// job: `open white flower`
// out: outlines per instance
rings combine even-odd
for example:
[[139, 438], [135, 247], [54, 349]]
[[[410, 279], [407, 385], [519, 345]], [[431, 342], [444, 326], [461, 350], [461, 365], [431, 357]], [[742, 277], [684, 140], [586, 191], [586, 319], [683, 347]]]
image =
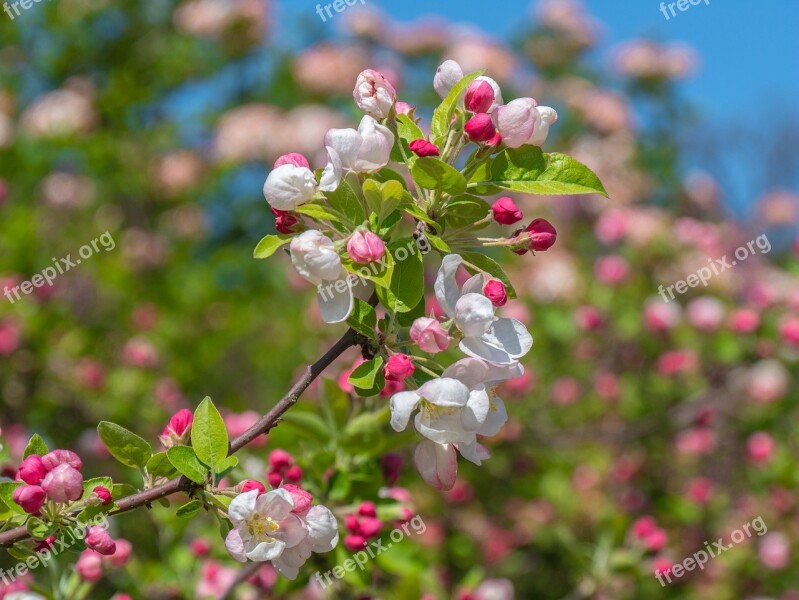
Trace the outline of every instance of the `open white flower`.
[[312, 200], [317, 191], [336, 191], [341, 178], [341, 162], [337, 153], [333, 148], [327, 147], [329, 161], [321, 175], [318, 184], [314, 174], [309, 168], [288, 163], [273, 169], [268, 176], [263, 187], [264, 196], [272, 208], [284, 211], [294, 210], [300, 206]]
[[308, 529], [298, 517], [291, 512], [294, 507], [294, 502], [290, 492], [280, 488], [260, 495], [257, 489], [238, 495], [232, 501], [228, 509], [228, 515], [234, 527], [227, 536], [225, 543], [230, 554], [240, 562], [252, 561], [259, 562], [274, 560], [281, 556], [286, 549], [294, 548], [309, 535]]
[[322, 553], [330, 551], [336, 547], [339, 538], [337, 522], [332, 512], [323, 505], [311, 506], [311, 507], [300, 513], [295, 513], [308, 531], [308, 535], [298, 544], [290, 548], [286, 548], [280, 556], [272, 561], [278, 572], [289, 579], [296, 579], [299, 570], [313, 553]]
[[354, 299], [351, 280], [331, 239], [317, 230], [308, 230], [293, 238], [290, 245], [290, 253], [293, 265], [301, 276], [317, 287], [317, 296], [320, 312], [324, 321], [328, 323], [338, 323], [347, 319], [352, 310]]
[[378, 171], [388, 164], [390, 157], [391, 150], [394, 144], [394, 137], [391, 131], [377, 122], [372, 116], [365, 115], [359, 125], [358, 130], [352, 129], [330, 129], [325, 136], [325, 145], [338, 156], [342, 170], [360, 173], [368, 173]]
[[469, 279], [461, 290], [456, 280], [456, 274], [463, 261], [460, 255], [452, 254], [444, 257], [435, 284], [435, 292], [437, 300], [442, 309], [454, 322], [463, 335], [460, 345], [461, 350], [467, 355], [500, 364], [510, 364], [515, 362], [529, 351], [534, 340], [526, 328], [519, 320], [496, 317], [494, 304], [482, 293], [486, 277], [481, 273]]

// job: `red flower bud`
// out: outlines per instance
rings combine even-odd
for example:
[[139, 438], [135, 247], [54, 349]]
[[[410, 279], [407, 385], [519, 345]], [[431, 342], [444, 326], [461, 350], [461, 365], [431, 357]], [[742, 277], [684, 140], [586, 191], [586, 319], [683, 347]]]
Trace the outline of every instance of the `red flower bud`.
[[297, 167], [311, 168], [309, 162], [305, 156], [299, 153], [289, 153], [281, 156], [277, 159], [274, 165], [274, 169], [286, 164], [291, 164]]
[[55, 536], [52, 535], [42, 540], [33, 548], [36, 553], [51, 549], [55, 543]]
[[496, 135], [496, 130], [490, 116], [485, 113], [477, 113], [465, 123], [464, 130], [472, 142], [485, 142], [490, 140]]
[[294, 501], [294, 507], [291, 512], [297, 513], [301, 513], [307, 510], [312, 505], [313, 497], [310, 493], [295, 485], [289, 483], [283, 485], [283, 488], [290, 493]]
[[404, 354], [396, 354], [390, 357], [384, 369], [384, 375], [386, 380], [391, 381], [401, 382], [414, 373], [415, 367], [409, 357]]
[[382, 522], [378, 519], [371, 517], [361, 517], [359, 524], [360, 531], [362, 536], [369, 538], [376, 536], [380, 531], [382, 527]]
[[286, 480], [292, 483], [296, 483], [300, 482], [303, 476], [303, 472], [300, 466], [294, 465], [286, 469], [284, 475]]
[[496, 307], [504, 306], [508, 299], [506, 290], [504, 285], [500, 280], [491, 279], [486, 284], [483, 290], [484, 294], [492, 303]]
[[360, 504], [358, 510], [358, 514], [362, 516], [376, 518], [376, 507], [373, 502], [365, 501]]
[[83, 478], [80, 472], [68, 464], [64, 463], [57, 466], [46, 475], [41, 485], [49, 498], [59, 503], [78, 500], [83, 495]]
[[494, 102], [495, 98], [495, 93], [493, 88], [488, 82], [475, 80], [469, 85], [464, 96], [464, 105], [468, 111], [476, 113], [487, 113]]
[[241, 493], [245, 493], [256, 489], [259, 491], [259, 495], [266, 492], [265, 486], [261, 483], [257, 481], [253, 480], [245, 480], [241, 485]]
[[366, 541], [364, 537], [359, 535], [347, 535], [344, 539], [344, 544], [347, 549], [353, 552], [356, 552], [362, 550], [366, 547]]
[[550, 248], [555, 242], [557, 237], [557, 233], [554, 227], [547, 220], [538, 218], [531, 223], [523, 230], [519, 230], [515, 232], [514, 237], [519, 237], [524, 246], [513, 251], [518, 254], [524, 254], [528, 251], [544, 251]]
[[276, 449], [271, 452], [268, 459], [272, 469], [277, 471], [292, 465], [294, 461], [292, 455], [281, 449]]
[[102, 578], [102, 556], [93, 550], [88, 549], [83, 551], [75, 565], [75, 568], [81, 579], [88, 582], [95, 582]]
[[293, 227], [298, 223], [298, 219], [293, 215], [287, 212], [272, 208], [271, 211], [276, 216], [275, 225], [277, 231], [282, 234], [289, 234], [293, 233]]
[[268, 473], [267, 477], [267, 481], [271, 487], [276, 488], [280, 486], [283, 480], [283, 475], [279, 472], [273, 472]]
[[517, 207], [512, 199], [508, 197], [502, 197], [493, 203], [492, 208], [493, 217], [496, 222], [505, 225], [510, 225], [518, 222], [523, 219], [523, 214]]
[[31, 485], [38, 485], [44, 478], [48, 470], [42, 460], [41, 456], [33, 454], [23, 460], [18, 472], [18, 478]]
[[50, 471], [61, 464], [67, 464], [77, 470], [82, 469], [82, 462], [79, 456], [75, 453], [68, 450], [58, 449], [50, 452], [41, 458], [46, 469]]
[[89, 528], [84, 539], [84, 541], [87, 547], [103, 555], [108, 556], [113, 554], [116, 550], [116, 545], [106, 530], [100, 526], [94, 526]]
[[418, 139], [410, 142], [409, 146], [410, 150], [420, 157], [435, 156], [439, 156], [440, 152], [439, 148], [435, 144], [423, 139]]
[[191, 411], [187, 409], [181, 409], [171, 417], [168, 423], [161, 434], [160, 439], [165, 448], [169, 448], [176, 445], [185, 445], [189, 442], [193, 420], [193, 415]]
[[112, 495], [110, 491], [106, 488], [102, 486], [96, 486], [91, 492], [103, 503], [101, 504], [105, 506], [109, 505], [112, 501]]
[[13, 495], [13, 499], [27, 514], [38, 515], [40, 510], [46, 499], [46, 494], [43, 488], [36, 485], [22, 485], [14, 490]]

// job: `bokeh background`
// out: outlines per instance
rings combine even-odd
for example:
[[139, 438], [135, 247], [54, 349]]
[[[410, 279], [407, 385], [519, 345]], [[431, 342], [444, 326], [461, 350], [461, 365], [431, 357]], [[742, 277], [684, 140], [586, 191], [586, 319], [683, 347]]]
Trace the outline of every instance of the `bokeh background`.
[[[304, 472], [303, 484], [342, 515], [363, 500], [376, 501], [384, 515], [399, 509], [422, 515], [428, 528], [343, 580], [330, 596], [307, 580], [313, 571], [330, 569], [350, 554], [342, 548], [309, 564], [297, 582], [278, 581], [268, 566], [237, 590], [238, 597], [551, 600], [644, 598], [799, 599], [796, 440], [799, 399], [799, 116], [796, 111], [799, 7], [793, 0], [703, 2], [667, 20], [655, 2], [555, 1], [485, 3], [360, 1], [323, 23], [312, 2], [245, 0], [45, 0], [12, 19], [0, 13], [0, 291], [27, 279], [108, 231], [116, 243], [14, 304], [0, 296], [0, 461], [10, 479], [31, 433], [84, 456], [84, 473], [142, 485], [107, 457], [94, 431], [98, 420], [114, 420], [155, 442], [171, 414], [210, 395], [223, 410], [231, 433], [241, 432], [280, 397], [306, 362], [318, 356], [341, 331], [320, 323], [311, 291], [283, 257], [267, 262], [251, 259], [256, 242], [275, 228], [260, 187], [277, 155], [302, 151], [320, 166], [323, 134], [331, 127], [352, 126], [360, 118], [350, 94], [361, 69], [379, 68], [425, 119], [435, 104], [432, 75], [443, 58], [457, 59], [467, 71], [482, 68], [501, 83], [505, 100], [529, 94], [561, 115], [545, 149], [568, 152], [598, 172], [611, 198], [516, 198], [526, 215], [547, 217], [560, 231], [556, 247], [533, 258], [499, 254], [522, 298], [503, 310], [527, 322], [537, 343], [524, 361], [528, 374], [503, 388], [512, 421], [489, 445], [494, 457], [481, 468], [463, 463], [455, 490], [440, 494], [422, 483], [410, 459], [412, 436], [399, 436], [386, 425], [385, 399], [356, 399], [338, 377], [357, 359], [354, 351], [339, 361], [273, 434], [248, 451], [236, 476], [264, 479], [270, 450], [288, 449]], [[87, 597], [220, 598], [238, 572], [210, 519], [185, 522], [159, 506], [115, 519], [113, 534], [131, 541], [135, 552], [123, 567], [107, 565]], [[653, 575], [760, 516], [769, 529], [663, 588]], [[765, 234], [770, 246], [667, 305], [656, 292]], [[57, 569], [38, 572], [26, 585], [50, 587], [77, 557], [64, 556]]]

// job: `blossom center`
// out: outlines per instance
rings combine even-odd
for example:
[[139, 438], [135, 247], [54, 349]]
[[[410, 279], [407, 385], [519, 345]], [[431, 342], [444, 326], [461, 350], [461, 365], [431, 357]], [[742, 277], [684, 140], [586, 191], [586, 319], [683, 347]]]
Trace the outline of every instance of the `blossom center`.
[[255, 538], [264, 541], [270, 540], [279, 529], [279, 524], [270, 517], [265, 517], [255, 513], [247, 522], [250, 534]]
[[453, 415], [458, 411], [458, 407], [443, 407], [432, 403], [425, 399], [422, 399], [420, 403], [420, 411], [425, 419], [434, 419]]

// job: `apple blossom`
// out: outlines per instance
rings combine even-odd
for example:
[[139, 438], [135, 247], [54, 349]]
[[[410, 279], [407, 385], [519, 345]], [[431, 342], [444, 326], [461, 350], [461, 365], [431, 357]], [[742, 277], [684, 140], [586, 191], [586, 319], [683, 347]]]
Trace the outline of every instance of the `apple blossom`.
[[67, 464], [77, 470], [82, 469], [82, 461], [77, 454], [69, 450], [57, 449], [45, 454], [42, 458], [42, 462], [48, 471], [52, 470], [61, 464]]
[[102, 486], [97, 486], [93, 488], [92, 493], [99, 501], [102, 505], [107, 506], [112, 502], [112, 495], [110, 491], [106, 488]]
[[341, 164], [338, 154], [332, 149], [328, 147], [328, 163], [321, 175], [318, 184], [314, 173], [306, 166], [299, 166], [290, 160], [273, 169], [268, 176], [263, 187], [263, 195], [272, 208], [282, 211], [294, 210], [300, 206], [312, 200], [317, 191], [336, 191], [341, 177]]
[[434, 88], [438, 95], [443, 99], [448, 95], [450, 91], [464, 76], [463, 70], [457, 62], [453, 60], [446, 60], [438, 67], [434, 79]]
[[414, 461], [417, 468], [424, 481], [433, 487], [440, 490], [450, 490], [455, 483], [457, 475], [457, 454], [453, 444], [438, 444], [428, 440], [423, 440], [416, 448], [414, 452]]
[[437, 300], [442, 309], [454, 322], [463, 335], [459, 348], [467, 355], [496, 363], [505, 364], [514, 363], [528, 352], [532, 346], [533, 340], [523, 323], [515, 319], [495, 317], [495, 308], [490, 300], [481, 293], [486, 277], [482, 274], [475, 275], [466, 282], [461, 290], [457, 284], [456, 274], [463, 262], [462, 256], [455, 254], [444, 257], [434, 286]]
[[485, 285], [483, 289], [483, 293], [491, 302], [496, 307], [500, 307], [505, 305], [508, 299], [506, 290], [504, 285], [500, 280], [490, 279]]
[[464, 124], [464, 131], [472, 142], [486, 142], [492, 139], [496, 135], [497, 131], [490, 116], [485, 113], [477, 113]]
[[310, 493], [295, 485], [291, 484], [284, 484], [282, 487], [291, 494], [294, 504], [293, 512], [297, 513], [301, 513], [307, 510], [312, 505], [313, 497]]
[[108, 556], [113, 554], [116, 550], [116, 545], [106, 530], [100, 526], [94, 526], [89, 528], [84, 539], [84, 541], [87, 547], [103, 555]]
[[240, 493], [245, 493], [253, 490], [257, 490], [261, 494], [266, 493], [266, 488], [261, 482], [253, 480], [246, 480], [240, 484]]
[[474, 80], [468, 87], [464, 96], [464, 106], [468, 111], [476, 113], [488, 113], [495, 99], [495, 95], [493, 87], [486, 81]]
[[276, 570], [284, 576], [290, 579], [295, 579], [299, 572], [299, 568], [303, 566], [312, 553], [323, 553], [331, 551], [337, 546], [339, 538], [338, 525], [333, 513], [325, 506], [318, 505], [310, 507], [306, 510], [295, 513], [307, 531], [307, 536], [294, 546], [286, 548], [280, 556], [272, 561]]
[[391, 150], [394, 144], [394, 136], [390, 130], [377, 122], [372, 116], [365, 115], [359, 125], [358, 130], [352, 129], [330, 129], [325, 136], [325, 144], [337, 157], [340, 162], [341, 169], [348, 172], [367, 173], [378, 171], [387, 165], [390, 159]]
[[288, 153], [280, 156], [274, 163], [273, 168], [275, 169], [285, 164], [289, 164], [300, 167], [310, 168], [310, 164], [306, 157], [299, 153]]
[[61, 503], [80, 499], [83, 494], [83, 478], [80, 472], [68, 464], [62, 463], [57, 466], [52, 470], [48, 472], [41, 484], [41, 486], [47, 494], [49, 498], [56, 502]]
[[382, 73], [371, 69], [367, 69], [359, 74], [353, 92], [353, 97], [357, 106], [366, 114], [377, 119], [382, 119], [388, 117], [392, 107], [398, 98], [395, 89]]
[[410, 337], [419, 347], [422, 351], [432, 354], [444, 351], [448, 348], [451, 339], [448, 333], [435, 318], [419, 317], [413, 323], [410, 329]]
[[42, 460], [41, 456], [33, 454], [23, 460], [18, 471], [18, 478], [27, 483], [33, 485], [39, 485], [47, 473], [47, 469]]
[[401, 353], [390, 356], [384, 368], [384, 375], [387, 381], [401, 381], [413, 375], [415, 368], [410, 358], [406, 355]]
[[435, 156], [439, 156], [440, 150], [436, 145], [424, 139], [419, 139], [409, 142], [409, 149], [415, 154], [420, 157]]
[[347, 244], [347, 251], [349, 256], [355, 263], [364, 264], [380, 261], [385, 254], [386, 248], [382, 239], [376, 234], [370, 231], [356, 231], [350, 238]]
[[502, 197], [495, 201], [492, 205], [491, 209], [494, 220], [500, 224], [507, 225], [515, 224], [523, 219], [523, 214], [512, 199], [508, 197]]
[[36, 515], [38, 514], [46, 499], [46, 494], [43, 488], [37, 485], [22, 485], [13, 490], [13, 499], [26, 513]]
[[282, 211], [272, 208], [271, 210], [275, 217], [275, 229], [282, 234], [289, 234], [293, 233], [293, 228], [299, 221], [295, 216], [286, 211]]
[[190, 442], [191, 428], [193, 421], [193, 413], [187, 409], [181, 409], [171, 417], [159, 438], [165, 448], [169, 448], [176, 445], [186, 445]]
[[550, 127], [557, 119], [557, 114], [554, 109], [544, 106], [538, 106], [536, 101], [531, 98], [519, 98], [497, 108], [492, 114], [493, 122], [503, 141], [510, 148], [518, 148], [524, 145], [530, 145], [541, 146], [546, 141]]
[[522, 247], [513, 250], [516, 254], [523, 255], [530, 251], [546, 251], [556, 242], [557, 236], [557, 232], [552, 224], [543, 218], [539, 218], [532, 221], [526, 228], [518, 230], [512, 236], [518, 240]]
[[116, 568], [123, 568], [129, 560], [133, 549], [131, 542], [121, 538], [114, 541], [116, 548], [112, 554], [104, 557], [103, 559], [106, 564]]
[[99, 581], [102, 577], [102, 556], [98, 553], [90, 549], [85, 549], [80, 555], [75, 565], [75, 569], [81, 579], [87, 582], [94, 582]]

